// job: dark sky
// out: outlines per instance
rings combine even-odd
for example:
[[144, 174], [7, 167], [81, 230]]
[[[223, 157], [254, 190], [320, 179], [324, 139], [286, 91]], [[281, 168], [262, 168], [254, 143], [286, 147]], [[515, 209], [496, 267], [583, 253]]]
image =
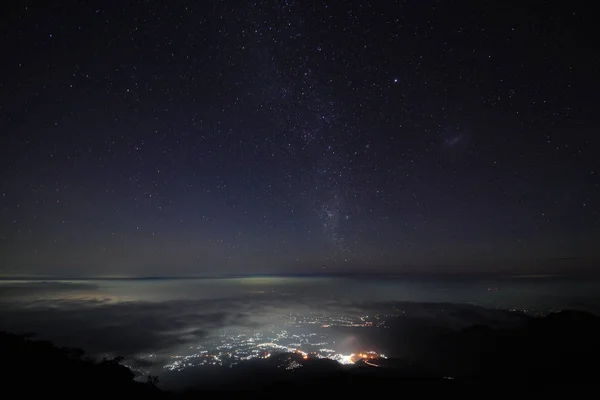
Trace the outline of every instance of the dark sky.
[[598, 103], [600, 60], [592, 10], [575, 2], [533, 1], [215, 1], [107, 1], [17, 2], [0, 12], [0, 271], [4, 275], [88, 276], [215, 275], [238, 273], [372, 272], [460, 273], [509, 271], [526, 273], [589, 268], [600, 255], [600, 180]]

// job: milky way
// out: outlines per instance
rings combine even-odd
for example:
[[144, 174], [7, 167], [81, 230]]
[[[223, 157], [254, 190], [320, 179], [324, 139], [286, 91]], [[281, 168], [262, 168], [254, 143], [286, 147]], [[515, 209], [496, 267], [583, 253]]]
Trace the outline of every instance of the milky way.
[[[330, 244], [329, 257], [336, 260], [344, 252], [344, 260], [348, 259], [349, 250], [342, 224], [349, 219], [349, 194], [354, 191], [348, 157], [337, 143], [339, 139], [353, 135], [352, 127], [340, 122], [342, 118], [346, 120], [348, 116], [342, 116], [336, 97], [319, 80], [310, 59], [301, 54], [306, 29], [304, 19], [298, 12], [299, 4], [287, 0], [269, 11], [258, 10], [250, 23], [254, 28], [261, 54], [269, 55], [260, 69], [271, 71], [268, 79], [273, 82], [265, 89], [264, 107], [268, 109], [268, 118], [274, 120], [280, 136], [277, 141], [281, 151], [291, 158], [292, 167], [285, 171], [298, 188], [307, 208], [311, 209], [320, 222], [321, 232]], [[323, 51], [319, 46], [312, 50], [317, 53]]]

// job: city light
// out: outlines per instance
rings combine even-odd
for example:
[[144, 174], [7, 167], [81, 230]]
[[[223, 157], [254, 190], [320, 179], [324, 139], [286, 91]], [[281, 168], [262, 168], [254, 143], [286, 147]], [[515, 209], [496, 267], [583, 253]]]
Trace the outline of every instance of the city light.
[[350, 354], [341, 351], [340, 345], [348, 341], [332, 328], [359, 327], [367, 327], [374, 330], [384, 326], [385, 318], [378, 317], [379, 322], [376, 326], [372, 325], [368, 316], [331, 315], [325, 314], [285, 314], [279, 322], [257, 329], [232, 328], [224, 329], [216, 335], [205, 338], [198, 344], [186, 347], [185, 354], [174, 354], [163, 368], [172, 371], [178, 371], [199, 366], [232, 366], [253, 359], [265, 359], [284, 354], [297, 354], [298, 358], [281, 357], [282, 368], [289, 369], [299, 368], [304, 360], [315, 359], [330, 359], [345, 365], [355, 364], [360, 361], [371, 366], [377, 366], [376, 360], [385, 357], [374, 351], [362, 349]]

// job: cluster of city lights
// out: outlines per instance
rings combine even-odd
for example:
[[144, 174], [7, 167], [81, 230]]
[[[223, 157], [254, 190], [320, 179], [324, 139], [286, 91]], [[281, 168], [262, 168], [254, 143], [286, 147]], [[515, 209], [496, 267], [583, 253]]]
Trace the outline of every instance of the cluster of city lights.
[[302, 366], [302, 360], [317, 359], [330, 359], [344, 365], [355, 364], [359, 362], [372, 366], [378, 366], [376, 360], [386, 357], [374, 351], [364, 351], [349, 353], [342, 352], [339, 341], [336, 345], [335, 332], [324, 328], [341, 327], [378, 327], [385, 323], [385, 318], [364, 316], [307, 315], [287, 314], [279, 323], [266, 326], [259, 330], [237, 329], [224, 329], [217, 335], [205, 339], [199, 344], [190, 347], [181, 354], [171, 355], [169, 361], [163, 368], [170, 371], [178, 371], [199, 366], [232, 366], [249, 360], [270, 358], [275, 355], [288, 354], [296, 354], [301, 358], [282, 358], [282, 368], [295, 369]]

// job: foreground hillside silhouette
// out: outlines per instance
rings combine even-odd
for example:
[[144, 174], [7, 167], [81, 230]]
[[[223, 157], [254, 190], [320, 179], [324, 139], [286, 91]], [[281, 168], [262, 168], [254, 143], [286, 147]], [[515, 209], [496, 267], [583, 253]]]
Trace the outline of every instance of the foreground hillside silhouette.
[[[229, 396], [234, 391], [254, 391], [264, 397], [277, 397], [292, 390], [314, 393], [338, 393], [351, 394], [357, 390], [368, 388], [372, 393], [402, 387], [418, 387], [421, 391], [462, 389], [469, 384], [484, 384], [495, 387], [510, 385], [532, 388], [552, 384], [593, 384], [600, 370], [596, 362], [600, 355], [600, 318], [586, 312], [563, 311], [540, 318], [528, 318], [519, 328], [495, 329], [484, 326], [475, 326], [458, 332], [440, 333], [435, 337], [428, 337], [428, 343], [415, 343], [415, 350], [409, 359], [389, 359], [377, 369], [362, 363], [347, 367], [326, 359], [304, 359], [296, 354], [280, 354], [268, 359], [246, 362], [232, 368], [208, 368], [196, 371], [196, 382], [179, 395], [161, 391], [152, 383], [139, 383], [134, 380], [134, 374], [120, 363], [120, 358], [95, 362], [86, 358], [81, 350], [54, 347], [50, 342], [36, 341], [27, 336], [0, 333], [0, 351], [5, 369], [3, 376], [6, 388], [18, 390], [20, 394], [40, 393], [73, 396], [106, 395], [145, 397], [193, 396], [202, 392]], [[299, 368], [288, 370], [280, 366], [291, 362], [302, 364]]]
[[16, 393], [20, 395], [39, 394], [51, 394], [87, 397], [91, 396], [118, 395], [152, 398], [164, 394], [155, 386], [153, 377], [148, 378], [148, 383], [135, 382], [133, 372], [128, 368], [120, 364], [122, 358], [107, 359], [97, 362], [84, 356], [84, 352], [80, 349], [64, 348], [59, 348], [47, 341], [32, 340], [30, 335], [17, 335], [0, 331], [0, 356], [4, 367], [2, 375], [4, 390], [11, 389], [6, 393]]

